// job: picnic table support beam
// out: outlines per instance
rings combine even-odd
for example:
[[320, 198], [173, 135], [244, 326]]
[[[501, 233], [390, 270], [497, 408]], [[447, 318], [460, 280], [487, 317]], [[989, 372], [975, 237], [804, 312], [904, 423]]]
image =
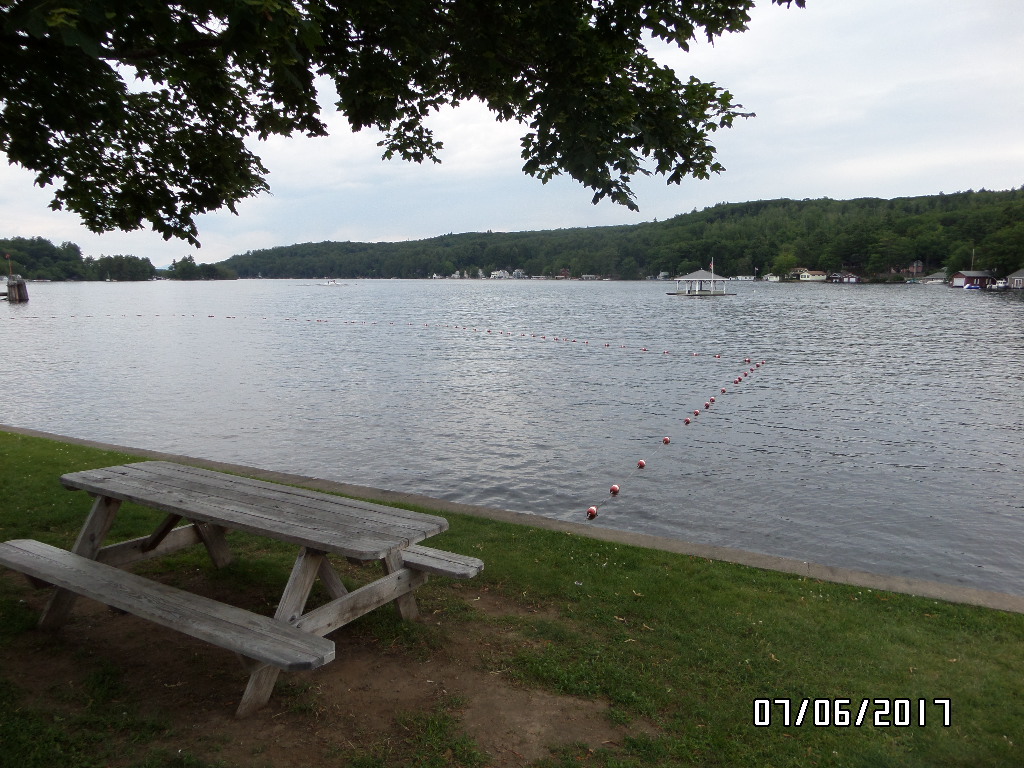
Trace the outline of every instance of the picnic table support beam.
[[295, 627], [316, 635], [324, 636], [374, 610], [415, 590], [427, 582], [428, 574], [403, 568], [310, 611], [293, 623]]
[[[121, 500], [102, 496], [95, 496], [94, 503], [75, 544], [71, 551], [75, 554], [91, 559], [95, 559], [121, 505]], [[58, 588], [51, 596], [38, 624], [41, 629], [57, 629], [65, 623], [75, 603], [78, 594], [69, 590]]]
[[153, 536], [146, 536], [102, 547], [96, 557], [97, 561], [114, 566], [119, 567], [142, 560], [158, 557], [187, 548], [202, 542], [195, 525], [192, 524], [175, 528], [171, 531], [156, 544], [151, 544]]
[[[205, 546], [215, 567], [220, 568], [226, 567], [232, 560], [232, 556], [226, 540], [224, 527], [210, 523], [194, 521], [192, 526], [199, 539]], [[174, 530], [183, 517], [179, 514], [173, 513], [167, 515], [141, 547], [141, 554], [150, 552], [157, 548]]]
[[321, 562], [318, 574], [321, 582], [332, 599], [338, 599], [343, 597], [349, 593], [341, 579], [326, 557]]
[[[327, 561], [324, 553], [303, 547], [300, 551], [274, 616], [275, 619], [292, 623], [302, 615], [304, 608], [321, 567]], [[265, 706], [269, 700], [281, 669], [267, 664], [261, 664], [252, 671], [245, 691], [236, 713], [236, 717], [243, 718]]]
[[215, 524], [196, 521], [193, 524], [209, 555], [215, 567], [220, 568], [226, 567], [232, 560], [232, 554], [226, 541], [225, 528]]
[[147, 539], [141, 548], [141, 553], [149, 552], [156, 548], [171, 532], [181, 520], [181, 515], [177, 514], [168, 514]]
[[[398, 613], [401, 619], [407, 621], [413, 621], [417, 619], [419, 614], [417, 604], [413, 592], [410, 591], [395, 598], [394, 602]], [[386, 573], [390, 575], [399, 571], [404, 567], [401, 552], [394, 552], [384, 557], [384, 564]]]

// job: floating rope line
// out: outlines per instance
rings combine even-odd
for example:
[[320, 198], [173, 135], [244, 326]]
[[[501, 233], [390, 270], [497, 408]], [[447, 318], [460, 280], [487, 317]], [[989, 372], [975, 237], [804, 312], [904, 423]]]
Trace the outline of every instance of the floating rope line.
[[[361, 327], [400, 327], [456, 331], [462, 331], [483, 336], [532, 341], [539, 343], [551, 343], [572, 344], [592, 350], [617, 351], [623, 353], [656, 354], [663, 356], [681, 353], [667, 348], [655, 353], [655, 347], [649, 345], [627, 344], [593, 340], [566, 335], [534, 332], [497, 330], [483, 325], [466, 325], [460, 324], [378, 320], [348, 320], [336, 318], [247, 316], [192, 313], [143, 314], [139, 313], [106, 313], [100, 314], [68, 315], [68, 319], [140, 319], [144, 318], [209, 320], [214, 321], [236, 321], [305, 323], [313, 325], [337, 325]], [[12, 321], [23, 320], [62, 319], [54, 315], [24, 315], [20, 313], [9, 316]], [[686, 357], [720, 360], [723, 355], [698, 352], [685, 352]]]
[[[623, 485], [627, 483], [639, 472], [645, 469], [648, 463], [646, 459], [639, 459], [635, 466], [626, 476], [624, 480], [612, 484], [609, 489], [609, 502], [618, 498]], [[709, 411], [715, 406], [719, 396], [728, 394], [728, 388], [723, 386], [715, 396], [708, 397], [703, 404], [703, 409], [697, 408], [692, 411], [692, 416], [687, 416], [681, 421], [684, 426], [689, 425], [703, 412]], [[752, 366], [735, 377], [731, 382], [737, 386], [767, 363], [763, 360], [754, 364], [750, 357], [744, 359], [744, 363]], [[598, 516], [600, 507], [596, 503], [587, 508], [586, 513], [587, 520], [593, 520]], [[671, 436], [664, 436], [656, 449], [661, 451], [671, 444]], [[720, 358], [719, 354], [714, 358]]]

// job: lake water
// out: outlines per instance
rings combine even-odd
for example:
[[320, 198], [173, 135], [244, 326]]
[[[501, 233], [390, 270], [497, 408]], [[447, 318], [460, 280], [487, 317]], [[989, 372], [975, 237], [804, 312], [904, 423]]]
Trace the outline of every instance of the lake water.
[[[729, 283], [734, 296], [699, 300], [667, 296], [671, 282], [443, 281], [274, 282], [30, 284], [30, 303], [0, 306], [5, 359], [0, 366], [5, 422], [17, 426], [547, 516], [847, 567], [1024, 594], [1024, 395], [1024, 293], [993, 294], [924, 285], [866, 286]], [[597, 504], [600, 517], [589, 523], [584, 512]]]

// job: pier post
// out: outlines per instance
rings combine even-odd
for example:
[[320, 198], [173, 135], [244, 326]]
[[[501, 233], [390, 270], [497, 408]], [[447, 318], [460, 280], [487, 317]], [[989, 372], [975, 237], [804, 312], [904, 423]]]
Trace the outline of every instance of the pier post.
[[8, 278], [7, 289], [7, 298], [10, 303], [23, 303], [29, 300], [26, 281], [19, 275], [12, 275]]

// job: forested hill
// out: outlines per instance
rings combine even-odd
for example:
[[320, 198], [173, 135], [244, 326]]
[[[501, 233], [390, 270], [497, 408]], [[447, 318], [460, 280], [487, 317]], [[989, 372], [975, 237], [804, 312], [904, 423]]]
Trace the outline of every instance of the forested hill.
[[[869, 279], [888, 279], [919, 260], [919, 274], [970, 268], [989, 270], [998, 278], [1024, 267], [1024, 189], [995, 192], [982, 191], [889, 200], [778, 200], [719, 205], [657, 222], [636, 225], [509, 233], [469, 233], [401, 243], [322, 242], [293, 245], [249, 252], [216, 264], [197, 265], [190, 255], [175, 263], [165, 276], [181, 279], [221, 279], [229, 277], [355, 278], [374, 277], [424, 278], [436, 275], [522, 270], [530, 276], [596, 275], [633, 280], [665, 272], [673, 276], [708, 267], [713, 258], [716, 272], [726, 275], [785, 274], [799, 267], [833, 272], [845, 270]], [[9, 269], [30, 279], [79, 280], [147, 280], [157, 273], [148, 259], [132, 256], [85, 257], [75, 243], [54, 244], [40, 237], [0, 239], [0, 254], [10, 256]]]
[[1024, 266], [1024, 189], [999, 192], [983, 191], [898, 199], [814, 200], [779, 200], [720, 205], [657, 222], [636, 225], [527, 232], [451, 234], [421, 241], [390, 243], [320, 242], [257, 250], [233, 257], [220, 264], [242, 277], [345, 278], [368, 277], [419, 278], [451, 274], [523, 269], [527, 275], [591, 274], [631, 280], [661, 273], [684, 274], [709, 265], [714, 258], [715, 271], [728, 276], [762, 274], [799, 267], [829, 271], [847, 270], [863, 276], [887, 275], [920, 260], [923, 273], [969, 268], [974, 251], [974, 269], [987, 269], [1001, 277]]

